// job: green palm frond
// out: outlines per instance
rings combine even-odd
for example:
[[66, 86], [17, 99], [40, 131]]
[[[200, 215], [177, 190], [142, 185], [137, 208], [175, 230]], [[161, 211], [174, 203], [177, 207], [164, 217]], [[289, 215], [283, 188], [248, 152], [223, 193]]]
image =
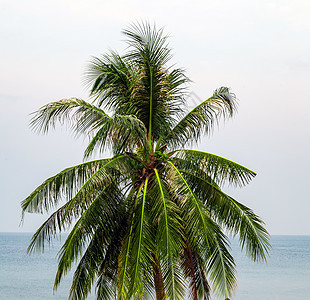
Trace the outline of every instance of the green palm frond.
[[150, 141], [152, 139], [157, 140], [162, 133], [170, 129], [174, 121], [174, 116], [180, 112], [180, 105], [184, 103], [183, 87], [182, 86], [187, 80], [182, 70], [178, 69], [168, 72], [166, 65], [169, 61], [171, 57], [170, 50], [166, 42], [167, 37], [163, 33], [162, 29], [158, 30], [147, 23], [143, 23], [138, 25], [134, 25], [130, 28], [123, 31], [128, 40], [130, 52], [125, 57], [139, 66], [139, 85], [136, 91], [135, 99], [139, 101], [141, 109], [141, 113], [139, 113], [139, 117], [144, 123], [148, 130], [148, 135]]
[[135, 218], [136, 210], [141, 193], [142, 189], [143, 189], [144, 183], [142, 183], [139, 188], [136, 194], [136, 197], [134, 206], [134, 210], [130, 224], [130, 228], [128, 233], [125, 239], [119, 258], [119, 262], [120, 268], [119, 267], [118, 286], [118, 295], [119, 299], [126, 299], [126, 296], [128, 292], [129, 280], [128, 276], [128, 272], [129, 258], [132, 246], [133, 230], [134, 225], [133, 221]]
[[195, 193], [203, 200], [204, 204], [210, 211], [218, 223], [227, 229], [232, 235], [238, 235], [242, 249], [245, 248], [247, 255], [255, 261], [265, 261], [270, 249], [269, 235], [263, 225], [265, 225], [258, 216], [254, 214], [252, 210], [226, 194], [212, 181], [206, 173], [200, 172], [191, 173], [181, 170], [181, 172], [189, 183], [190, 186]]
[[211, 289], [208, 282], [205, 272], [205, 268], [203, 260], [199, 257], [198, 253], [194, 251], [191, 247], [189, 243], [186, 244], [183, 251], [183, 256], [182, 267], [187, 280], [189, 280], [189, 288], [190, 294], [189, 292], [190, 299], [201, 299], [210, 300], [210, 293]]
[[112, 239], [105, 253], [104, 259], [100, 262], [100, 266], [97, 279], [96, 286], [97, 299], [108, 299], [113, 297], [115, 300], [117, 293], [117, 285], [118, 265], [118, 261], [122, 245], [123, 240], [126, 233], [127, 227], [127, 220], [126, 218], [127, 214], [125, 214], [124, 217], [119, 224], [119, 227], [117, 227]]
[[235, 263], [233, 258], [230, 253], [228, 244], [227, 239], [216, 224], [213, 224], [215, 228], [213, 238], [210, 244], [210, 253], [207, 254], [209, 258], [207, 266], [207, 272], [209, 276], [214, 292], [221, 297], [227, 297], [231, 296], [233, 291], [236, 287], [237, 283], [235, 267]]
[[201, 255], [206, 263], [208, 261], [208, 272], [215, 292], [222, 296], [228, 296], [236, 285], [235, 268], [235, 263], [227, 248], [226, 238], [219, 227], [212, 219], [202, 202], [197, 197], [177, 167], [170, 161], [167, 162], [172, 166], [171, 170], [174, 175], [173, 187], [177, 194], [183, 211], [183, 219], [185, 223], [185, 231], [191, 243], [197, 244], [199, 248], [203, 249]]
[[[97, 294], [100, 295], [100, 299], [107, 299], [116, 294], [116, 281], [118, 262], [118, 256], [120, 251], [121, 241], [126, 229], [126, 211], [119, 207], [118, 212], [118, 216], [116, 226], [108, 228], [111, 230], [109, 242], [105, 243], [107, 237], [105, 235], [105, 230], [102, 230], [101, 226], [98, 226], [95, 233], [77, 267], [75, 271], [70, 292], [69, 299], [83, 299], [87, 297], [95, 280], [97, 282], [96, 286]], [[109, 244], [105, 247], [103, 246]]]
[[117, 207], [121, 208], [122, 202], [122, 195], [117, 187], [117, 186], [110, 185], [97, 196], [82, 214], [74, 226], [61, 249], [59, 253], [59, 263], [54, 285], [54, 289], [57, 289], [63, 276], [71, 269], [72, 263], [76, 261], [86, 248], [99, 227], [104, 234], [104, 238], [101, 242], [101, 246], [106, 249], [109, 243], [109, 240], [113, 237], [114, 227], [119, 219], [119, 213]]
[[230, 197], [230, 200], [234, 206], [236, 211], [237, 209], [242, 217], [240, 223], [235, 219], [236, 224], [230, 224], [233, 229], [239, 234], [239, 238], [242, 249], [246, 248], [246, 254], [250, 257], [255, 261], [267, 261], [267, 255], [270, 250], [270, 240], [269, 235], [267, 231], [264, 226], [264, 222], [249, 208]]
[[149, 186], [149, 179], [147, 176], [143, 188], [143, 195], [137, 205], [135, 212], [135, 218], [132, 219], [133, 230], [135, 234], [132, 239], [131, 254], [129, 258], [129, 269], [128, 273], [129, 277], [129, 281], [127, 299], [131, 296], [138, 299], [142, 297], [150, 289], [149, 287], [152, 274], [151, 270], [152, 268], [152, 257], [151, 253], [154, 253], [154, 246], [152, 233], [151, 233], [149, 224], [151, 220], [148, 218], [147, 203], [148, 199], [147, 198]]
[[182, 240], [183, 235], [181, 223], [181, 213], [179, 207], [169, 198], [171, 198], [167, 188], [161, 178], [157, 169], [154, 169], [156, 177], [157, 185], [155, 182], [151, 196], [152, 200], [151, 204], [152, 210], [152, 218], [157, 225], [158, 223], [157, 236], [159, 256], [161, 261], [161, 267], [163, 275], [166, 294], [169, 299], [179, 299], [184, 297], [184, 287], [181, 270], [178, 261], [179, 254], [182, 250], [183, 247]]
[[222, 87], [213, 92], [212, 96], [198, 105], [181, 119], [174, 127], [167, 136], [162, 136], [162, 144], [168, 144], [171, 148], [181, 147], [186, 144], [190, 144], [194, 142], [198, 142], [203, 135], [204, 134], [211, 134], [215, 124], [217, 124], [222, 116], [224, 118], [231, 117], [236, 109], [236, 97], [227, 87]]
[[55, 102], [50, 103], [44, 106], [34, 114], [31, 123], [32, 128], [37, 131], [45, 133], [51, 128], [55, 128], [57, 121], [61, 124], [67, 122], [75, 133], [77, 135], [85, 134], [91, 138], [90, 143], [85, 152], [85, 158], [89, 157], [95, 149], [99, 149], [100, 154], [106, 149], [106, 145], [113, 145], [113, 149], [115, 154], [135, 149], [138, 142], [145, 148], [147, 144], [146, 129], [144, 125], [138, 118], [133, 115], [119, 115], [109, 116], [101, 109], [80, 99], [74, 98], [71, 99], [65, 99]]
[[47, 133], [50, 128], [54, 129], [57, 123], [70, 125], [74, 132], [78, 135], [82, 133], [88, 134], [104, 125], [111, 118], [103, 110], [81, 99], [74, 98], [52, 102], [42, 107], [34, 113], [30, 124], [31, 128], [38, 132]]
[[[78, 216], [75, 212], [74, 210], [72, 214], [67, 214], [67, 210], [70, 202], [68, 202], [58, 209], [42, 224], [34, 234], [31, 239], [31, 241], [27, 249], [27, 253], [31, 253], [37, 250], [44, 252], [45, 244], [46, 242], [50, 245], [52, 238], [55, 238], [57, 233], [62, 231], [74, 221], [72, 220]], [[66, 213], [66, 219], [63, 218]]]
[[113, 110], [118, 114], [124, 114], [135, 115], [135, 108], [130, 101], [135, 92], [135, 84], [137, 80], [137, 74], [131, 62], [122, 57], [114, 51], [104, 55], [100, 58], [93, 58], [85, 75], [85, 83], [90, 86], [90, 94], [97, 100], [99, 107], [103, 106], [109, 110]]
[[[108, 167], [115, 165], [119, 159], [126, 157], [124, 156], [109, 160], [92, 174], [87, 179], [83, 177], [85, 181], [77, 191], [74, 196], [70, 199], [61, 207], [52, 214], [40, 227], [33, 236], [27, 251], [31, 252], [39, 249], [44, 250], [44, 244], [46, 241], [50, 243], [52, 237], [55, 237], [57, 232], [61, 232], [70, 226], [88, 207], [92, 202], [101, 197], [106, 188], [110, 187], [113, 182], [110, 177], [113, 173], [109, 174], [105, 172], [104, 168], [109, 171]], [[78, 166], [78, 167], [69, 168], [57, 175], [53, 177], [53, 180], [49, 180], [46, 185], [41, 185], [33, 194], [31, 199], [30, 195], [25, 201], [28, 203], [24, 210], [35, 207], [36, 210], [41, 211], [43, 205], [46, 206], [44, 202], [43, 204], [38, 201], [53, 201], [60, 195], [61, 197], [61, 180], [71, 180], [71, 183], [77, 184], [77, 179], [81, 179], [81, 177], [76, 178], [69, 176], [72, 175], [72, 168], [78, 171], [82, 165], [84, 168], [87, 163]], [[123, 167], [123, 174], [117, 178], [120, 181], [126, 179], [125, 172], [127, 171], [125, 161], [121, 159], [121, 163]], [[46, 190], [50, 191], [47, 198], [46, 194], [47, 194]], [[73, 172], [75, 176], [77, 172]], [[58, 184], [56, 189], [55, 184]]]
[[85, 299], [90, 292], [98, 271], [98, 264], [103, 260], [105, 249], [103, 246], [102, 240], [104, 239], [103, 233], [100, 227], [96, 231], [86, 250], [81, 258], [79, 263], [74, 273], [72, 284], [70, 290], [69, 299], [75, 300], [80, 299]]
[[115, 154], [119, 154], [128, 151], [132, 151], [136, 149], [137, 145], [141, 145], [141, 147], [146, 154], [147, 148], [147, 140], [146, 129], [144, 125], [140, 120], [133, 116], [129, 115], [115, 115], [102, 127], [98, 130], [90, 142], [84, 153], [84, 158], [88, 158], [97, 149], [99, 154], [104, 152], [106, 148], [112, 145], [112, 149]]
[[173, 151], [176, 161], [182, 170], [187, 170], [194, 174], [201, 171], [205, 172], [216, 184], [220, 186], [226, 182], [233, 185], [242, 187], [250, 182], [256, 175], [256, 173], [249, 169], [237, 163], [220, 156], [202, 151], [196, 150], [184, 149]]
[[158, 30], [155, 26], [153, 26], [146, 22], [141, 22], [143, 23], [132, 24], [129, 28], [122, 31], [127, 38], [127, 42], [130, 47], [129, 57], [133, 58], [133, 61], [137, 60], [139, 61], [141, 60], [146, 63], [150, 62], [154, 65], [164, 66], [172, 57], [170, 48], [168, 47], [167, 40], [168, 36], [164, 34], [163, 28]]
[[23, 212], [40, 212], [38, 213], [48, 212], [51, 208], [56, 206], [64, 195], [71, 203], [85, 199], [85, 194], [93, 195], [97, 193], [107, 184], [111, 183], [113, 175], [124, 173], [124, 174], [129, 171], [130, 165], [128, 167], [128, 156], [124, 155], [120, 155], [110, 159], [99, 160], [93, 161], [69, 168], [48, 179], [42, 184], [29, 196], [22, 202], [22, 206]]
[[56, 206], [63, 197], [71, 199], [84, 183], [103, 167], [107, 163], [112, 159], [98, 159], [67, 168], [59, 173], [47, 179], [38, 187], [21, 203], [23, 215], [26, 211], [32, 213], [35, 212], [40, 213], [49, 212], [50, 209]]

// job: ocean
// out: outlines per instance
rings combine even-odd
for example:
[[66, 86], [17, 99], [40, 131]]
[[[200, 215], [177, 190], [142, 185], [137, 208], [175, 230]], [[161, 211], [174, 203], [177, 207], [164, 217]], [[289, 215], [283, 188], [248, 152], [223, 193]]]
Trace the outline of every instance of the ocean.
[[[287, 300], [310, 299], [310, 236], [272, 236], [272, 250], [267, 264], [260, 264], [254, 263], [241, 252], [236, 240], [232, 240], [232, 253], [236, 260], [239, 284], [234, 297], [230, 299], [235, 300]], [[61, 242], [56, 240], [51, 248], [47, 248], [43, 254], [37, 253], [30, 256], [26, 254], [26, 249], [29, 243], [31, 237], [31, 233], [0, 233], [0, 300], [35, 300], [42, 299], [46, 300], [57, 299], [67, 299], [72, 272], [66, 276], [57, 292], [53, 295], [53, 282], [57, 267], [57, 253], [60, 248]], [[87, 299], [95, 299], [94, 294]]]

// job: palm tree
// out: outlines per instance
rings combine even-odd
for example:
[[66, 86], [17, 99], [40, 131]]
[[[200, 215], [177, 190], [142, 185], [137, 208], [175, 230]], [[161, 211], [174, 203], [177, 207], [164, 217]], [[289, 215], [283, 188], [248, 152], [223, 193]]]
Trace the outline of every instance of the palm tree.
[[75, 269], [69, 299], [85, 299], [95, 284], [97, 299], [139, 299], [156, 295], [156, 299], [184, 299], [187, 290], [192, 299], [209, 299], [211, 290], [221, 297], [229, 297], [236, 286], [235, 262], [229, 251], [229, 241], [225, 234], [238, 235], [241, 246], [254, 261], [265, 260], [270, 246], [268, 234], [260, 218], [250, 209], [222, 191], [223, 184], [228, 183], [237, 186], [244, 186], [255, 176], [254, 172], [230, 160], [207, 152], [185, 149], [186, 145], [197, 143], [204, 134], [209, 134], [221, 118], [231, 117], [236, 109], [236, 97], [226, 86], [219, 88], [207, 99], [190, 111], [186, 110], [186, 88], [189, 81], [183, 70], [167, 66], [171, 56], [164, 33], [147, 23], [141, 23], [123, 31], [129, 46], [128, 51], [123, 57], [114, 51], [92, 60], [87, 74], [87, 81], [90, 87], [91, 103], [75, 98], [49, 103], [34, 113], [31, 124], [35, 130], [45, 133], [58, 122], [63, 123], [68, 122], [76, 135], [87, 135], [90, 139], [84, 155], [85, 161], [93, 155], [101, 156], [108, 148], [114, 155], [110, 158], [93, 159], [66, 169], [46, 180], [22, 202], [23, 213], [52, 213], [33, 236], [27, 252], [43, 249], [59, 231], [71, 230], [59, 253], [59, 263], [54, 285], [56, 290], [64, 276], [74, 265]]

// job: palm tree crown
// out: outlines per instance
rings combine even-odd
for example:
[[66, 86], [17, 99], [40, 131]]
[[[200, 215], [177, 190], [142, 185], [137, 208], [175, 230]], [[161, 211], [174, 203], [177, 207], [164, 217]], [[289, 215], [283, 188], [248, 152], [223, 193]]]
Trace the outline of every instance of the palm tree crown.
[[22, 202], [22, 212], [38, 213], [53, 212], [33, 236], [28, 251], [44, 248], [57, 233], [70, 228], [70, 232], [59, 253], [59, 263], [54, 285], [56, 290], [66, 272], [77, 262], [70, 292], [69, 299], [85, 299], [95, 283], [97, 299], [139, 299], [156, 295], [156, 299], [184, 299], [187, 289], [192, 299], [209, 299], [211, 289], [220, 296], [230, 296], [236, 285], [235, 262], [230, 253], [228, 240], [224, 232], [238, 236], [241, 246], [254, 261], [265, 260], [269, 249], [269, 238], [261, 220], [253, 211], [223, 192], [221, 188], [224, 183], [242, 186], [248, 183], [255, 175], [253, 171], [222, 157], [202, 151], [185, 149], [186, 145], [196, 143], [205, 134], [209, 134], [219, 119], [232, 116], [236, 109], [236, 97], [227, 87], [218, 88], [212, 95], [190, 111], [186, 110], [185, 99], [187, 78], [182, 70], [167, 66], [171, 56], [164, 33], [147, 23], [141, 23], [123, 31], [129, 45], [128, 52], [122, 56], [113, 51], [91, 61], [87, 76], [93, 101], [89, 103], [77, 98], [65, 99], [47, 104], [33, 114], [31, 125], [35, 130], [45, 133], [57, 123], [67, 122], [77, 135], [84, 134], [90, 138], [85, 153], [85, 160], [95, 155], [99, 156], [109, 148], [113, 153], [113, 157], [90, 160], [64, 170], [45, 181]]

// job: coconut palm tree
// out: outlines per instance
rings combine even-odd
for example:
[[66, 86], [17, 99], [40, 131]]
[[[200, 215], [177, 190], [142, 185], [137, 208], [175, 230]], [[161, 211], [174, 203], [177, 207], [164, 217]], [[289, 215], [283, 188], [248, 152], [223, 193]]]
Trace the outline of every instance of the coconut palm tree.
[[[86, 162], [68, 168], [46, 180], [22, 202], [22, 213], [50, 213], [49, 217], [33, 235], [28, 251], [41, 250], [57, 233], [71, 229], [59, 253], [59, 263], [54, 285], [55, 290], [67, 272], [74, 266], [75, 271], [69, 296], [70, 299], [85, 299], [95, 284], [97, 299], [142, 299], [150, 296], [159, 299], [209, 299], [211, 290], [222, 298], [230, 296], [236, 285], [235, 262], [229, 251], [229, 241], [225, 234], [238, 235], [241, 246], [254, 261], [265, 260], [269, 249], [269, 238], [261, 220], [253, 211], [222, 191], [223, 184], [228, 183], [237, 186], [244, 186], [255, 176], [254, 172], [232, 161], [210, 153], [185, 148], [185, 146], [198, 142], [203, 135], [209, 134], [220, 119], [232, 117], [236, 109], [236, 97], [227, 87], [221, 87], [192, 110], [187, 111], [185, 103], [188, 79], [182, 70], [168, 65], [171, 55], [163, 30], [145, 23], [134, 25], [123, 31], [129, 46], [125, 56], [112, 52], [92, 60], [86, 77], [90, 87], [91, 103], [77, 98], [65, 99], [47, 104], [34, 113], [31, 124], [35, 130], [45, 133], [57, 123], [68, 123], [76, 135], [86, 135], [89, 139], [84, 158]], [[101, 157], [107, 149], [113, 157], [96, 159], [91, 157]]]

